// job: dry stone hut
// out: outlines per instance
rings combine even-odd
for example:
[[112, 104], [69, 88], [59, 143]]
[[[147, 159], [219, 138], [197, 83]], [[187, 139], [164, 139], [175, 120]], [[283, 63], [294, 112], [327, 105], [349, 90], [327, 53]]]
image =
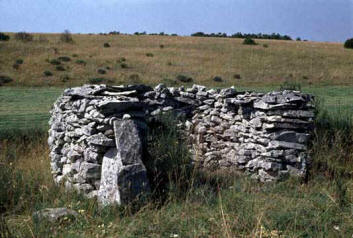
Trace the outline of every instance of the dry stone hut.
[[116, 203], [123, 204], [143, 193], [148, 193], [150, 189], [146, 168], [143, 163], [146, 132], [150, 118], [166, 112], [171, 112], [186, 119], [185, 124], [186, 130], [193, 145], [194, 160], [202, 167], [213, 169], [233, 168], [250, 174], [261, 181], [273, 181], [288, 176], [305, 176], [308, 160], [307, 146], [313, 126], [314, 108], [312, 96], [296, 91], [285, 91], [265, 93], [237, 92], [234, 88], [216, 89], [208, 89], [203, 86], [195, 85], [190, 88], [168, 88], [161, 84], [153, 88], [143, 85], [110, 86], [104, 85], [86, 85], [65, 90], [62, 96], [57, 99], [51, 112], [49, 139], [51, 167], [54, 178], [57, 183], [64, 182], [66, 187], [76, 189], [91, 197], [96, 196], [104, 204]]

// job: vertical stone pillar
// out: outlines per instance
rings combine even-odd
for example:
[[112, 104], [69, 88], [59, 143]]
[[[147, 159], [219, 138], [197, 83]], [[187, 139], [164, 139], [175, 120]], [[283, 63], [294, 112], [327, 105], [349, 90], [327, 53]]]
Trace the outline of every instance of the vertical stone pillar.
[[114, 123], [114, 128], [116, 147], [107, 151], [103, 158], [101, 180], [100, 187], [98, 193], [98, 200], [102, 205], [106, 205], [115, 203], [120, 205], [125, 204], [135, 199], [139, 196], [150, 192], [150, 186], [147, 176], [147, 172], [142, 160], [144, 148], [144, 140], [143, 135], [134, 120], [116, 120]]

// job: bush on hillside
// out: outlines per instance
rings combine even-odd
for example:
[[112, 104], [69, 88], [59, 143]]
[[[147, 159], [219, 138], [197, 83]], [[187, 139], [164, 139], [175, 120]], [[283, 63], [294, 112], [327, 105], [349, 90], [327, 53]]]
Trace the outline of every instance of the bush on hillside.
[[184, 75], [177, 75], [176, 79], [181, 82], [186, 83], [192, 82], [194, 80], [192, 78]]
[[79, 64], [85, 66], [87, 64], [86, 61], [82, 60], [83, 59], [78, 59], [77, 61], [76, 59], [76, 64]]
[[253, 39], [249, 38], [245, 38], [243, 41], [243, 44], [246, 45], [257, 45], [257, 44]]
[[153, 53], [146, 53], [146, 56], [149, 57], [153, 57], [154, 56]]
[[59, 60], [63, 62], [67, 62], [71, 61], [71, 58], [67, 56], [60, 56], [62, 57], [58, 57], [58, 61]]
[[33, 36], [31, 34], [24, 32], [19, 32], [15, 34], [15, 39], [18, 40], [26, 42], [31, 41], [33, 40]]
[[214, 82], [221, 82], [224, 80], [219, 76], [215, 76], [213, 79]]
[[353, 38], [346, 40], [344, 44], [344, 48], [351, 49], [353, 49]]
[[24, 60], [23, 62], [23, 59], [17, 59], [15, 63], [18, 64], [23, 64]]
[[99, 68], [98, 70], [97, 68], [97, 73], [100, 74], [106, 74], [106, 70], [101, 68]]
[[125, 62], [126, 60], [126, 58], [124, 57], [123, 57], [119, 58], [120, 59], [116, 62]]
[[56, 59], [53, 59], [49, 61], [50, 64], [55, 65], [59, 65], [62, 63], [60, 61]]
[[108, 43], [104, 43], [103, 47], [104, 45], [104, 48], [109, 48], [110, 46], [110, 44]]
[[73, 43], [73, 40], [72, 35], [69, 30], [65, 30], [60, 36], [60, 41], [66, 43]]
[[56, 70], [59, 71], [65, 71], [65, 69], [62, 65], [58, 65], [57, 67], [56, 65]]
[[45, 71], [43, 72], [44, 76], [49, 77], [49, 76], [53, 76], [53, 73], [52, 72], [47, 70], [48, 71]]
[[0, 75], [0, 86], [2, 86], [4, 84], [9, 83], [13, 81], [13, 79], [8, 76], [4, 75]]
[[120, 64], [121, 68], [128, 68], [128, 65], [126, 63], [122, 63]]
[[280, 86], [280, 90], [286, 90], [301, 91], [301, 84], [299, 82], [291, 81], [286, 80], [286, 81], [281, 84]]
[[10, 36], [0, 32], [0, 41], [8, 41], [10, 38]]
[[241, 79], [241, 75], [239, 74], [234, 74], [233, 77], [235, 79]]
[[66, 82], [69, 81], [70, 77], [67, 75], [62, 75], [60, 78], [62, 82]]
[[17, 70], [20, 68], [20, 64], [15, 63], [15, 65], [14, 63], [12, 67]]

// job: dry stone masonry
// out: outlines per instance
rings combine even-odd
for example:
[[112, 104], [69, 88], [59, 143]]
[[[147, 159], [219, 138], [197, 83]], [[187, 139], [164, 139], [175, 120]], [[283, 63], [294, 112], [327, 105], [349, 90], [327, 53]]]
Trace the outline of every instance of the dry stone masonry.
[[51, 167], [54, 178], [57, 183], [63, 182], [68, 189], [76, 189], [91, 197], [98, 196], [98, 200], [104, 204], [116, 203], [123, 204], [151, 190], [143, 161], [146, 144], [145, 139], [150, 119], [162, 113], [171, 112], [177, 117], [186, 119], [185, 128], [190, 140], [195, 164], [210, 169], [232, 168], [244, 171], [261, 181], [273, 181], [289, 175], [305, 176], [308, 159], [307, 146], [313, 126], [314, 108], [312, 96], [295, 91], [270, 92], [266, 94], [251, 92], [237, 92], [234, 88], [218, 89], [208, 89], [204, 86], [194, 85], [190, 88], [168, 88], [161, 84], [153, 88], [142, 85], [113, 86], [99, 85], [85, 85], [81, 87], [66, 89], [63, 94], [55, 103], [51, 113], [49, 136], [48, 141], [50, 148]]

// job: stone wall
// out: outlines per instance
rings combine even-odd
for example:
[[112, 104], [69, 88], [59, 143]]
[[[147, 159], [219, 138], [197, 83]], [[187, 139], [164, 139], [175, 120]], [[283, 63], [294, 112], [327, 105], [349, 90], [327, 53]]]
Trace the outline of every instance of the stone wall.
[[[163, 85], [158, 85], [154, 89], [143, 85], [115, 86], [96, 85], [84, 85], [84, 86], [65, 90], [63, 94], [55, 103], [51, 113], [49, 136], [50, 155], [52, 172], [56, 182], [64, 181], [67, 188], [75, 188], [91, 196], [101, 193], [102, 187], [107, 188], [107, 180], [100, 177], [108, 168], [118, 170], [114, 178], [107, 176], [115, 181], [115, 187], [124, 187], [116, 183], [117, 177], [120, 182], [126, 180], [130, 185], [132, 181], [146, 181], [146, 170], [142, 162], [145, 132], [150, 118], [171, 110], [177, 117], [186, 118], [185, 127], [193, 146], [194, 160], [200, 166], [212, 169], [220, 169], [228, 167], [245, 171], [261, 181], [272, 181], [288, 175], [305, 176], [308, 158], [307, 146], [313, 126], [314, 112], [313, 98], [309, 95], [294, 91], [271, 92], [266, 94], [251, 92], [238, 92], [233, 88], [218, 90], [195, 85], [191, 88], [168, 88]], [[125, 195], [110, 195], [105, 192], [105, 197], [110, 196], [110, 200], [120, 201]], [[126, 177], [126, 171], [133, 171], [135, 177]], [[149, 187], [148, 183], [139, 188], [147, 191]], [[129, 137], [129, 132], [133, 133], [131, 139], [124, 139]], [[139, 141], [132, 146], [128, 146], [135, 141]], [[110, 161], [115, 160], [114, 164], [104, 161]]]

